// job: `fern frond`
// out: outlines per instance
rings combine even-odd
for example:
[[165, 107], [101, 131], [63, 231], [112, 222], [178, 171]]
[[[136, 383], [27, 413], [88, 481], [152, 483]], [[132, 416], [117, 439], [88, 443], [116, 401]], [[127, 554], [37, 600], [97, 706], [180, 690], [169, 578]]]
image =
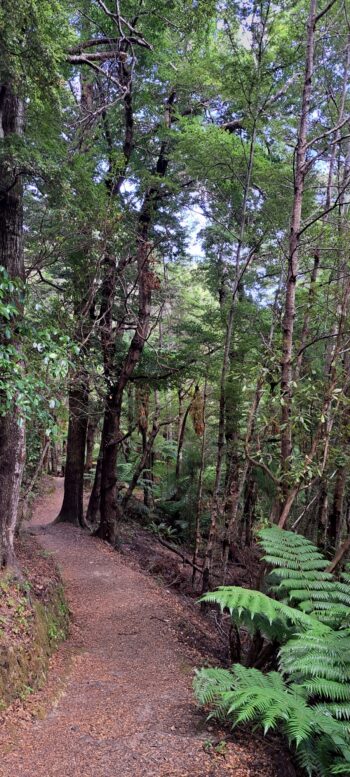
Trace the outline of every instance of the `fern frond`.
[[[311, 713], [302, 696], [293, 688], [289, 688], [278, 672], [271, 672], [266, 675], [256, 669], [251, 669], [238, 665], [234, 665], [231, 670], [232, 678], [232, 689], [220, 693], [220, 709], [225, 708], [227, 716], [235, 726], [244, 723], [257, 722], [261, 724], [265, 732], [276, 727], [278, 723], [283, 723], [286, 728], [287, 735], [295, 744], [299, 744], [310, 735], [313, 726]], [[218, 704], [219, 700], [216, 696], [213, 703]], [[209, 670], [202, 670], [204, 674]]]
[[304, 681], [316, 677], [339, 682], [350, 682], [350, 638], [347, 633], [330, 631], [322, 635], [320, 640], [319, 632], [311, 632], [297, 635], [280, 648], [279, 657], [281, 671], [296, 676], [303, 676]]
[[316, 678], [304, 682], [303, 685], [309, 697], [318, 697], [332, 701], [339, 701], [341, 702], [350, 701], [350, 686], [349, 684], [324, 678]]
[[196, 696], [199, 702], [204, 705], [212, 703], [216, 699], [223, 693], [230, 690], [232, 687], [234, 680], [232, 673], [228, 670], [217, 668], [209, 668], [205, 669], [197, 670], [194, 679], [194, 688]]
[[259, 531], [259, 540], [265, 552], [265, 560], [275, 568], [276, 573], [279, 567], [296, 571], [301, 570], [307, 571], [318, 570], [326, 570], [328, 562], [316, 547], [311, 542], [301, 535], [274, 527]]
[[222, 610], [228, 609], [234, 621], [239, 623], [240, 617], [243, 613], [247, 613], [252, 621], [258, 616], [265, 619], [271, 626], [276, 620], [281, 621], [287, 625], [293, 625], [302, 629], [315, 629], [323, 633], [328, 632], [328, 627], [320, 623], [316, 618], [286, 604], [273, 599], [262, 592], [231, 586], [217, 588], [217, 590], [206, 594], [201, 598], [201, 601], [211, 602], [219, 605]]
[[308, 540], [300, 535], [296, 535], [291, 532], [281, 530], [276, 527], [272, 527], [259, 533], [260, 542], [266, 553], [265, 560], [274, 567], [267, 579], [271, 592], [279, 599], [313, 616], [332, 627], [338, 627], [344, 622], [350, 622], [350, 585], [345, 575], [340, 582], [334, 580], [332, 575], [326, 571], [328, 562], [316, 547]]
[[327, 704], [319, 705], [325, 712], [325, 713], [330, 714], [335, 718], [339, 720], [350, 720], [350, 703], [346, 704], [336, 703], [331, 703], [327, 702]]

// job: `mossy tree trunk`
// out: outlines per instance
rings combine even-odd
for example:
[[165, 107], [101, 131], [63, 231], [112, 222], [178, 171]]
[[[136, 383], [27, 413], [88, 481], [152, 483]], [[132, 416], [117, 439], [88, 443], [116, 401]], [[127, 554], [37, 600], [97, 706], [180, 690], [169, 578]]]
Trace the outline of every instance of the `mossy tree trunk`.
[[[25, 421], [17, 404], [17, 396], [15, 391], [12, 407], [4, 414], [0, 415], [0, 567], [15, 566], [14, 541], [17, 520], [19, 499], [25, 456]], [[9, 159], [8, 154], [2, 154], [0, 165], [0, 262], [11, 279], [24, 283], [24, 266], [22, 241], [23, 223], [23, 191], [22, 180], [14, 160]], [[23, 102], [15, 93], [11, 83], [1, 83], [0, 88], [0, 140], [5, 143], [13, 137], [20, 137], [23, 133]], [[18, 351], [18, 363], [21, 364], [19, 335], [17, 327], [19, 319], [22, 315], [22, 289], [14, 292], [15, 297], [8, 301], [17, 306], [17, 313], [12, 320], [10, 339], [6, 339], [5, 347], [10, 345]]]

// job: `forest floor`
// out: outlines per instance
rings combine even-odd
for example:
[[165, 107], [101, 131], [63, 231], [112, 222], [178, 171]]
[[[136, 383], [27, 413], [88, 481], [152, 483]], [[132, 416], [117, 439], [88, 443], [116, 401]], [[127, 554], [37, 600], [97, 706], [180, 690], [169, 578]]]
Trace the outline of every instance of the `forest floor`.
[[[229, 774], [238, 777], [287, 777], [294, 773], [278, 741], [267, 742], [250, 733], [228, 735], [214, 724], [206, 724], [203, 711], [196, 707], [192, 690], [193, 666], [206, 664], [206, 655], [183, 638], [184, 627], [194, 614], [176, 593], [138, 567], [134, 557], [113, 551], [106, 544], [71, 526], [52, 523], [59, 511], [63, 493], [63, 479], [51, 479], [51, 489], [37, 501], [33, 521], [33, 531], [45, 552], [53, 554], [59, 565], [64, 581], [72, 619], [69, 638], [59, 648], [52, 658], [46, 686], [21, 702], [14, 703], [1, 717], [0, 738], [0, 777], [224, 777]], [[198, 628], [205, 632], [205, 625], [198, 623]]]

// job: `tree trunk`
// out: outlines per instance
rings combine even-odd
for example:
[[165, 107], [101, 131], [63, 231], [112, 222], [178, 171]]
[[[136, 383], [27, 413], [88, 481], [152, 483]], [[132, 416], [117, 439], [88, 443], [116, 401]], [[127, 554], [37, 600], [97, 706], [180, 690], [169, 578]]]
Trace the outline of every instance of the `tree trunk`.
[[95, 439], [96, 432], [97, 426], [95, 419], [89, 419], [87, 427], [86, 444], [85, 463], [84, 468], [87, 473], [91, 472], [93, 468], [93, 455]]
[[110, 392], [106, 406], [101, 440], [102, 458], [101, 463], [100, 486], [100, 503], [99, 507], [100, 517], [100, 523], [96, 533], [100, 538], [107, 541], [114, 547], [116, 543], [117, 522], [120, 516], [119, 513], [117, 499], [117, 475], [116, 471], [117, 461], [117, 453], [121, 435], [120, 432], [120, 427], [122, 400], [122, 392], [118, 392], [118, 388], [114, 387]]
[[311, 0], [307, 28], [307, 44], [304, 83], [295, 160], [294, 191], [294, 198], [292, 210], [289, 244], [288, 272], [284, 314], [282, 328], [281, 397], [282, 404], [281, 419], [281, 449], [282, 499], [281, 510], [282, 514], [289, 497], [289, 478], [292, 450], [292, 378], [295, 308], [296, 287], [299, 263], [299, 247], [304, 187], [306, 171], [306, 159], [307, 137], [312, 86], [312, 81], [314, 62], [314, 40], [315, 34], [316, 0]]
[[97, 528], [100, 522], [100, 510], [101, 488], [102, 453], [101, 446], [97, 462], [93, 486], [90, 496], [85, 521], [90, 528], [94, 530]]
[[200, 467], [198, 483], [197, 502], [196, 509], [195, 530], [194, 543], [193, 562], [192, 587], [195, 588], [196, 582], [196, 575], [198, 564], [199, 553], [201, 541], [201, 519], [202, 507], [203, 485], [203, 480], [205, 464], [206, 431], [206, 414], [207, 392], [207, 387], [208, 381], [206, 376], [203, 397], [203, 418], [202, 416], [203, 428]]
[[133, 431], [134, 425], [134, 417], [135, 413], [134, 402], [134, 393], [133, 386], [130, 382], [127, 387], [127, 428], [128, 436], [125, 442], [125, 450], [124, 448], [125, 458], [126, 462], [129, 462], [130, 458], [131, 448], [131, 436]]
[[142, 455], [136, 467], [129, 485], [122, 501], [122, 508], [125, 509], [131, 497], [141, 475], [143, 471], [150, 459], [152, 452], [153, 445], [160, 428], [156, 417], [155, 417], [151, 431], [143, 447]]
[[220, 380], [219, 418], [217, 452], [216, 471], [209, 532], [207, 546], [203, 566], [202, 593], [209, 591], [214, 548], [216, 540], [219, 517], [222, 511], [222, 507], [220, 495], [225, 439], [226, 393], [226, 384], [230, 360], [230, 352], [232, 341], [236, 300], [244, 273], [248, 269], [255, 251], [250, 251], [241, 268], [241, 255], [246, 226], [246, 221], [248, 197], [250, 192], [254, 158], [256, 137], [256, 123], [254, 122], [250, 146], [247, 170], [243, 196], [243, 204], [239, 237], [237, 244], [235, 255], [236, 276], [231, 296], [231, 302], [226, 325], [224, 349]]
[[255, 515], [255, 510], [258, 494], [258, 489], [257, 484], [253, 478], [252, 474], [251, 472], [248, 481], [246, 491], [246, 496], [244, 506], [244, 538], [242, 534], [243, 543], [245, 547], [251, 547], [253, 540], [253, 527]]
[[127, 355], [121, 368], [119, 378], [115, 385], [110, 390], [107, 399], [101, 442], [102, 448], [101, 491], [100, 510], [101, 520], [97, 535], [114, 545], [116, 540], [117, 523], [119, 516], [117, 497], [117, 480], [116, 473], [118, 449], [121, 441], [121, 417], [123, 394], [126, 386], [142, 353], [144, 345], [148, 336], [151, 308], [151, 287], [149, 283], [150, 269], [150, 245], [147, 240], [150, 220], [149, 213], [143, 222], [143, 208], [140, 218], [140, 229], [138, 241], [138, 255], [137, 260], [139, 283], [139, 312], [137, 328], [131, 341]]
[[179, 483], [181, 471], [182, 457], [183, 447], [185, 436], [186, 425], [189, 413], [191, 408], [192, 399], [187, 408], [180, 421], [176, 461], [175, 475], [176, 489], [176, 495], [178, 499], [179, 493]]
[[52, 440], [50, 452], [51, 456], [51, 465], [52, 475], [56, 477], [59, 473], [58, 468], [58, 460], [57, 447], [56, 443]]
[[[119, 510], [117, 496], [117, 483], [116, 472], [118, 451], [122, 437], [121, 428], [121, 415], [124, 390], [133, 373], [142, 353], [149, 334], [151, 313], [152, 290], [158, 287], [159, 282], [153, 271], [151, 262], [152, 244], [149, 240], [150, 231], [161, 197], [160, 183], [155, 183], [146, 190], [139, 215], [136, 240], [136, 256], [138, 287], [138, 314], [136, 328], [118, 377], [108, 391], [101, 443], [102, 456], [101, 473], [100, 524], [97, 534], [115, 546]], [[168, 140], [163, 140], [161, 144], [157, 163], [153, 172], [159, 179], [164, 177], [168, 167]], [[171, 125], [176, 92], [172, 92], [167, 101], [165, 117], [165, 125], [168, 130]]]
[[338, 469], [336, 479], [334, 491], [332, 508], [329, 515], [327, 527], [327, 544], [335, 550], [337, 546], [337, 541], [340, 535], [343, 513], [343, 508], [345, 491], [347, 470], [346, 466], [343, 466]]
[[[25, 422], [14, 398], [12, 409], [0, 417], [0, 567], [15, 566], [14, 539], [18, 513], [18, 507], [25, 457]], [[10, 277], [25, 282], [24, 268], [22, 238], [23, 226], [23, 195], [22, 182], [14, 163], [4, 155], [0, 164], [0, 263], [5, 269]], [[13, 136], [21, 136], [23, 132], [23, 102], [14, 93], [10, 84], [0, 84], [0, 140]], [[15, 327], [22, 312], [21, 299], [10, 300], [15, 303], [18, 309], [11, 335], [11, 343], [20, 353], [20, 345]]]
[[14, 548], [14, 539], [18, 516], [18, 508], [25, 457], [25, 424], [17, 411], [0, 419], [0, 498], [1, 507], [0, 522], [1, 529], [0, 540], [0, 567], [16, 567]]
[[67, 451], [65, 469], [64, 496], [62, 507], [56, 521], [70, 523], [84, 526], [83, 501], [84, 468], [86, 437], [88, 418], [87, 414], [88, 396], [87, 374], [83, 371], [75, 376], [69, 392], [69, 420], [67, 444]]
[[300, 378], [304, 358], [305, 346], [309, 337], [309, 331], [310, 319], [315, 299], [315, 287], [319, 268], [320, 256], [320, 250], [318, 246], [314, 254], [314, 262], [310, 278], [310, 284], [307, 303], [304, 316], [299, 349], [294, 376], [294, 380], [296, 381]]

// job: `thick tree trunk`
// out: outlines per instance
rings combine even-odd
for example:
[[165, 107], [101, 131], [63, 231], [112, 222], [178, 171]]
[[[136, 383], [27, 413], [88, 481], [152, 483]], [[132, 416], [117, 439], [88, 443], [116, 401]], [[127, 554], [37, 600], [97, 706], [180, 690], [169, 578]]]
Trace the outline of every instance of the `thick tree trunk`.
[[137, 328], [130, 344], [128, 352], [120, 371], [119, 379], [110, 390], [107, 398], [101, 442], [102, 452], [100, 512], [101, 519], [99, 528], [97, 532], [98, 536], [115, 546], [117, 526], [119, 515], [117, 496], [117, 479], [116, 472], [118, 451], [122, 436], [121, 429], [121, 417], [123, 394], [126, 386], [142, 353], [144, 345], [148, 336], [151, 309], [150, 260], [150, 245], [147, 241], [149, 222], [149, 214], [144, 222], [141, 214], [139, 239], [138, 244], [139, 312]]
[[0, 503], [1, 507], [0, 514], [0, 525], [1, 529], [0, 540], [0, 566], [15, 567], [14, 539], [18, 516], [18, 508], [21, 484], [25, 459], [25, 425], [16, 410], [13, 414], [0, 418]]
[[[13, 544], [17, 521], [19, 497], [25, 458], [25, 423], [14, 398], [13, 409], [0, 417], [0, 566], [15, 566], [15, 557]], [[10, 277], [24, 282], [24, 267], [22, 242], [23, 222], [23, 194], [21, 178], [15, 167], [15, 163], [4, 157], [0, 167], [0, 263], [5, 269]], [[10, 84], [0, 84], [0, 141], [12, 136], [21, 136], [23, 132], [23, 102], [14, 94]], [[11, 337], [11, 343], [20, 353], [20, 344], [14, 327]], [[22, 304], [19, 298], [12, 300], [18, 307], [17, 323], [18, 316], [22, 315]]]
[[67, 452], [65, 470], [64, 497], [62, 506], [56, 521], [71, 523], [75, 525], [84, 525], [83, 504], [84, 466], [86, 438], [88, 418], [87, 414], [88, 398], [88, 387], [86, 374], [83, 372], [75, 376], [69, 392], [69, 420], [67, 444]]
[[[103, 262], [103, 280], [101, 294], [100, 325], [100, 333], [104, 364], [104, 374], [107, 393], [104, 412], [99, 455], [95, 475], [93, 487], [90, 497], [86, 519], [89, 524], [96, 527], [101, 521], [102, 470], [104, 469], [103, 479], [104, 487], [109, 477], [106, 473], [108, 454], [107, 450], [113, 437], [113, 411], [114, 396], [111, 387], [114, 381], [115, 333], [113, 329], [113, 308], [116, 279], [116, 258], [106, 251]], [[114, 467], [113, 474], [114, 479], [116, 475]]]
[[99, 503], [100, 523], [95, 535], [107, 541], [113, 546], [115, 546], [117, 537], [117, 524], [120, 516], [118, 507], [117, 496], [117, 474], [116, 470], [117, 460], [117, 452], [121, 436], [120, 428], [122, 397], [114, 388], [108, 397], [105, 411], [101, 442], [102, 455], [100, 476], [100, 505]]

